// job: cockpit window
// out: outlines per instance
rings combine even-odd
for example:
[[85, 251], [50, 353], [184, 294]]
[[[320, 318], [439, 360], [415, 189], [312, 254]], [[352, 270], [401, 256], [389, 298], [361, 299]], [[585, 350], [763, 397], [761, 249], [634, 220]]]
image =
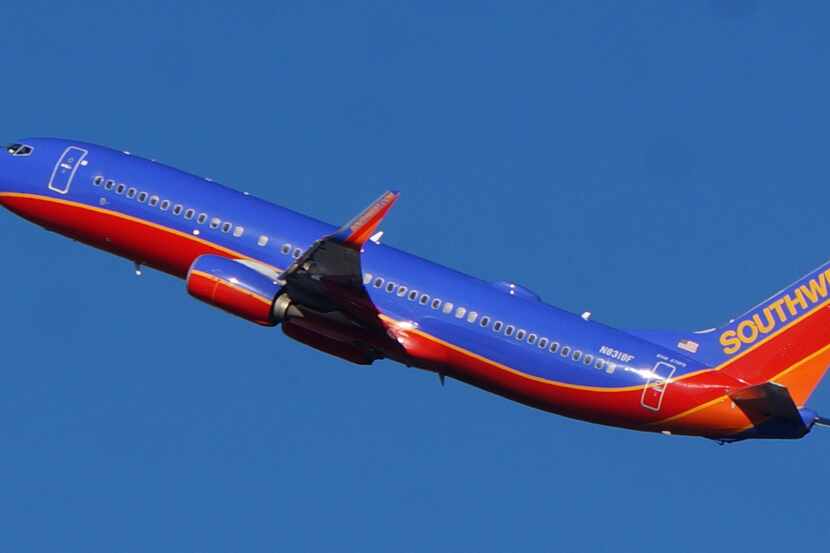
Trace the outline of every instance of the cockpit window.
[[13, 156], [18, 157], [30, 156], [33, 151], [33, 147], [23, 144], [11, 144], [6, 147], [7, 153]]

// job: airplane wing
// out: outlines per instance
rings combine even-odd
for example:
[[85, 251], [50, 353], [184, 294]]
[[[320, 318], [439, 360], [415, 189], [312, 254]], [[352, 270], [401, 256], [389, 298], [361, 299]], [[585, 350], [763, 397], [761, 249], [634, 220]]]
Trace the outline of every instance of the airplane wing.
[[318, 240], [279, 277], [284, 290], [296, 305], [324, 314], [338, 312], [355, 322], [376, 329], [382, 329], [377, 312], [364, 287], [361, 263], [362, 248], [400, 195], [396, 191], [387, 191], [353, 219], [332, 234]]

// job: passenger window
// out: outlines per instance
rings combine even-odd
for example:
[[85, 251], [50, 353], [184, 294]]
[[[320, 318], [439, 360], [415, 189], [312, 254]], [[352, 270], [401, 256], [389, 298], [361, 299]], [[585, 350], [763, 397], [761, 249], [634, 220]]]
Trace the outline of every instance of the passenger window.
[[363, 279], [363, 281], [364, 285], [368, 285], [372, 280], [373, 276], [371, 273], [365, 273]]
[[138, 202], [140, 203], [145, 203], [148, 197], [148, 193], [141, 191], [138, 195]]
[[299, 259], [301, 257], [302, 253], [302, 249], [300, 248], [295, 248], [292, 253], [292, 257], [295, 259]]
[[573, 352], [572, 359], [577, 362], [581, 359], [582, 355], [582, 353], [580, 350], [576, 350]]
[[478, 313], [475, 311], [470, 311], [467, 316], [467, 322], [471, 323], [475, 323], [478, 317]]
[[222, 227], [222, 232], [224, 233], [229, 233], [233, 226], [232, 223], [228, 222], [225, 222]]
[[452, 302], [447, 302], [443, 304], [442, 313], [447, 315], [451, 313], [453, 310], [454, 306]]
[[384, 282], [384, 280], [382, 277], [378, 277], [374, 280], [373, 285], [376, 288], [381, 288]]
[[606, 369], [605, 369], [607, 374], [612, 374], [615, 372], [617, 365], [612, 362], [608, 362], [606, 365]]
[[100, 176], [95, 176], [93, 180], [93, 184], [96, 186], [98, 186], [102, 185], [104, 181], [104, 177], [99, 175]]
[[386, 292], [388, 293], [392, 293], [395, 289], [397, 285], [396, 284], [396, 283], [390, 281], [390, 282], [387, 283], [386, 288]]
[[122, 183], [121, 183], [117, 185], [116, 189], [116, 193], [119, 194], [119, 195], [124, 193], [126, 189], [126, 185]]
[[160, 209], [163, 211], [167, 211], [169, 208], [171, 204], [172, 203], [168, 200], [163, 200], [160, 205]]
[[240, 226], [236, 226], [234, 230], [233, 235], [235, 237], [241, 237], [244, 233], [244, 227]]
[[569, 346], [564, 346], [561, 348], [560, 355], [563, 357], [568, 357], [570, 353], [571, 349]]
[[149, 206], [154, 207], [155, 207], [159, 204], [160, 198], [155, 195], [150, 197], [149, 202]]
[[593, 355], [589, 354], [586, 354], [583, 360], [583, 362], [584, 364], [589, 366], [592, 364], [593, 360]]
[[541, 350], [542, 349], [546, 348], [549, 342], [549, 340], [545, 337], [543, 337], [539, 339], [538, 346]]
[[114, 188], [115, 184], [115, 181], [110, 179], [106, 181], [105, 188], [106, 190], [110, 191]]
[[555, 353], [559, 350], [560, 346], [559, 342], [553, 341], [550, 346], [549, 350], [551, 353]]
[[480, 326], [482, 327], [486, 327], [489, 325], [490, 319], [488, 316], [482, 316], [479, 322]]
[[424, 306], [428, 304], [430, 299], [430, 296], [426, 294], [422, 294], [419, 300], [419, 303]]
[[268, 236], [264, 235], [260, 235], [257, 242], [258, 246], [263, 247], [267, 245], [269, 240]]
[[416, 301], [419, 294], [420, 293], [416, 290], [411, 290], [408, 295], [408, 299], [411, 301]]
[[538, 338], [536, 334], [532, 333], [530, 333], [527, 339], [528, 343], [532, 345], [536, 343], [537, 339]]
[[464, 307], [459, 306], [456, 310], [455, 315], [456, 318], [460, 319], [464, 317], [466, 313], [466, 308]]
[[287, 243], [282, 245], [281, 249], [281, 253], [285, 255], [288, 255], [291, 251], [291, 243]]
[[512, 325], [507, 325], [507, 326], [505, 329], [505, 333], [507, 336], [511, 336], [513, 335], [515, 331], [515, 327]]
[[523, 341], [527, 334], [525, 330], [521, 329], [518, 329], [516, 333], [516, 339], [520, 341]]
[[191, 208], [190, 208], [186, 210], [185, 215], [185, 219], [190, 220], [194, 217], [195, 213], [195, 210]]
[[442, 303], [442, 300], [436, 298], [432, 300], [431, 308], [435, 310], [439, 309]]
[[137, 189], [133, 187], [131, 187], [127, 190], [126, 194], [127, 198], [131, 199], [135, 197], [137, 193]]
[[217, 217], [215, 217], [211, 219], [209, 226], [212, 229], [217, 229], [221, 225], [221, 221], [222, 220]]
[[204, 213], [200, 213], [197, 218], [197, 222], [200, 224], [204, 224], [207, 220], [208, 216]]
[[172, 213], [177, 216], [181, 214], [184, 209], [184, 207], [180, 204], [176, 204], [173, 208]]
[[398, 287], [397, 294], [398, 297], [404, 297], [409, 289], [405, 286], [402, 285]]
[[595, 367], [595, 368], [600, 370], [604, 368], [605, 364], [605, 362], [603, 359], [599, 358], [596, 360]]
[[500, 332], [504, 325], [503, 324], [501, 321], [495, 321], [493, 324], [493, 331], [496, 332]]

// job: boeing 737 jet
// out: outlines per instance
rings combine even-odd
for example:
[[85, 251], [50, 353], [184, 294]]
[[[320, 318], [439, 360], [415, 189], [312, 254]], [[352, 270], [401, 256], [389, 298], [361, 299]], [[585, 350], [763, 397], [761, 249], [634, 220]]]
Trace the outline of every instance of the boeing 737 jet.
[[260, 325], [280, 325], [285, 336], [359, 365], [385, 358], [452, 378], [546, 411], [596, 423], [658, 433], [703, 436], [723, 443], [753, 438], [801, 439], [816, 425], [830, 425], [805, 405], [830, 365], [830, 262], [717, 329], [700, 332], [634, 332], [619, 330], [544, 303], [537, 294], [513, 282], [486, 282], [381, 243], [378, 226], [399, 196], [388, 191], [355, 218], [339, 228], [182, 171], [117, 150], [71, 140], [32, 138], [8, 146], [0, 154], [0, 203], [12, 212], [49, 230], [185, 280], [187, 291], [199, 300]]

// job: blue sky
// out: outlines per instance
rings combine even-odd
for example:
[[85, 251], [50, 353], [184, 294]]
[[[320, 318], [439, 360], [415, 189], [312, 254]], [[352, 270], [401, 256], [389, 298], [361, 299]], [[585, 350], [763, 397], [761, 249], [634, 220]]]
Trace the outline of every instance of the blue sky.
[[[518, 280], [557, 305], [624, 328], [698, 329], [720, 324], [830, 258], [826, 207], [830, 201], [827, 3], [732, 0], [685, 2], [303, 2], [107, 3], [26, 1], [6, 6], [0, 19], [2, 140], [34, 135], [74, 137], [153, 157], [337, 224], [347, 219], [385, 188], [399, 188], [403, 196], [384, 225], [386, 242], [484, 278]], [[598, 427], [541, 413], [450, 380], [443, 390], [434, 376], [386, 362], [360, 368], [305, 348], [276, 332], [233, 319], [186, 296], [182, 282], [152, 271], [136, 279], [129, 263], [55, 236], [2, 211], [0, 219], [3, 301], [0, 384], [0, 550], [13, 551], [581, 551], [821, 550], [830, 542], [830, 432], [817, 431], [801, 442], [746, 443], [722, 448], [700, 439], [671, 438]], [[830, 383], [814, 394], [811, 406], [830, 414]]]

